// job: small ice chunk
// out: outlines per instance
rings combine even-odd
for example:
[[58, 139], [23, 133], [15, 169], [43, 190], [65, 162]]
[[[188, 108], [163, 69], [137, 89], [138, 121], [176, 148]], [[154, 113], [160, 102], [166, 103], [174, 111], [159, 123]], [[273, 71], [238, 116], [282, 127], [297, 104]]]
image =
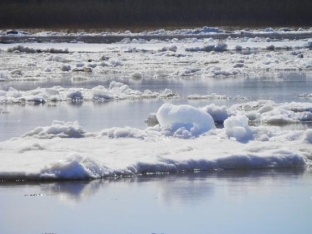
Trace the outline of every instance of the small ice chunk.
[[135, 80], [139, 80], [142, 79], [143, 76], [142, 73], [138, 72], [136, 72], [132, 74], [131, 78]]
[[71, 66], [69, 65], [63, 65], [61, 68], [62, 71], [70, 71], [71, 70]]
[[225, 106], [218, 106], [213, 103], [211, 104], [206, 106], [202, 108], [203, 111], [211, 115], [215, 122], [222, 123], [229, 117], [229, 113], [227, 107]]
[[68, 95], [67, 93], [67, 98], [74, 100], [83, 100], [83, 96], [81, 91], [79, 90], [69, 90]]
[[215, 46], [214, 51], [221, 52], [226, 51], [228, 46], [226, 43], [222, 42], [217, 42]]
[[246, 142], [253, 139], [253, 134], [251, 129], [248, 124], [248, 119], [247, 117], [243, 115], [238, 115], [240, 116], [232, 116], [230, 117], [224, 121], [224, 125], [227, 136], [231, 138], [232, 137], [236, 139], [237, 141]]
[[310, 129], [309, 129], [305, 131], [305, 139], [307, 142], [312, 143], [312, 130]]
[[202, 111], [194, 107], [186, 105], [175, 105], [168, 103], [161, 105], [156, 114], [157, 119], [159, 123], [162, 128], [169, 128], [175, 131], [180, 129], [184, 129], [189, 131], [193, 136], [197, 136], [212, 129], [215, 129], [215, 125], [213, 119], [209, 114]]

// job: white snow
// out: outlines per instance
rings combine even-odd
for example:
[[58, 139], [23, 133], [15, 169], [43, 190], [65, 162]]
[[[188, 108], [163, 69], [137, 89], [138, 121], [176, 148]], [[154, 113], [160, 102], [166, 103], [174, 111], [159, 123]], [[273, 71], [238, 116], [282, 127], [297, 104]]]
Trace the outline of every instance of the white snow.
[[248, 124], [248, 119], [246, 116], [242, 115], [237, 115], [239, 116], [232, 116], [227, 119], [224, 121], [224, 125], [226, 133], [229, 138], [233, 137], [234, 138], [238, 141], [248, 141], [251, 139], [253, 139], [253, 134], [251, 129]]
[[180, 105], [178, 106], [167, 103], [162, 105], [159, 109], [156, 114], [157, 119], [159, 123], [162, 128], [169, 129], [170, 132], [174, 132], [174, 135], [184, 138], [193, 136], [197, 136], [203, 133], [215, 128], [214, 122], [212, 117], [208, 114], [198, 109], [191, 106], [185, 105]]

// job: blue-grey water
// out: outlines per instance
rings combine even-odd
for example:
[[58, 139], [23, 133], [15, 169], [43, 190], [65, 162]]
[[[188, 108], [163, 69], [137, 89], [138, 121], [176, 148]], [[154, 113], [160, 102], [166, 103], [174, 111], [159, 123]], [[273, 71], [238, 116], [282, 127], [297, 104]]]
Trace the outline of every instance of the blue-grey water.
[[311, 233], [312, 212], [312, 173], [310, 169], [304, 170], [275, 170], [233, 171], [210, 173], [200, 173], [180, 175], [140, 177], [112, 180], [102, 180], [78, 182], [0, 184], [0, 232], [8, 234], [19, 233], [29, 234], [38, 233], [73, 233], [77, 234], [92, 233], [96, 234], [105, 233], [129, 233], [143, 234], [147, 233], [168, 234], [174, 233], [183, 234], [195, 233], [199, 234], [210, 233], [252, 233], [256, 234], [273, 233], [293, 234], [294, 233], [307, 234]]

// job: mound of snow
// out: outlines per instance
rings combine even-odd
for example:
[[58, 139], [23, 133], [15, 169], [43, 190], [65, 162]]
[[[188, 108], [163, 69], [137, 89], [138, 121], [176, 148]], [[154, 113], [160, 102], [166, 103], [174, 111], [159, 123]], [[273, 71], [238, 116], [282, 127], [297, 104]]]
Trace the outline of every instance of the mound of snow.
[[240, 116], [232, 116], [230, 117], [224, 121], [224, 125], [226, 133], [229, 138], [234, 138], [238, 141], [243, 142], [247, 142], [253, 139], [253, 134], [252, 130], [248, 124], [248, 119], [247, 117], [243, 115], [238, 115]]
[[198, 136], [212, 129], [215, 129], [215, 125], [212, 117], [208, 114], [194, 107], [186, 105], [174, 105], [167, 103], [161, 106], [158, 110], [156, 114], [157, 119], [161, 127], [165, 129], [169, 130], [169, 132], [175, 136], [184, 138], [188, 138], [194, 136]]
[[83, 157], [77, 154], [72, 154], [64, 159], [50, 165], [41, 170], [40, 175], [40, 179], [92, 179], [101, 178], [110, 174], [107, 168], [99, 165], [98, 163], [91, 159]]

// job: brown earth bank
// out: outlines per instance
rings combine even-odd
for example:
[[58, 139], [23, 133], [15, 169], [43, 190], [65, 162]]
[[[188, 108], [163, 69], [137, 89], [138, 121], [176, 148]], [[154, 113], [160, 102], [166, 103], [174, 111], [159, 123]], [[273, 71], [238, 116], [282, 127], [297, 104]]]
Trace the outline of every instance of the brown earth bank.
[[221, 26], [225, 25], [230, 26], [252, 27], [275, 26], [312, 26], [312, 21], [311, 14], [312, 4], [312, 0], [264, 0], [260, 1], [256, 0], [87, 0], [14, 0], [1, 0], [0, 5], [0, 28], [20, 27], [27, 28], [78, 28], [82, 29], [95, 28], [142, 28], [173, 27], [190, 27], [207, 25], [212, 26]]

